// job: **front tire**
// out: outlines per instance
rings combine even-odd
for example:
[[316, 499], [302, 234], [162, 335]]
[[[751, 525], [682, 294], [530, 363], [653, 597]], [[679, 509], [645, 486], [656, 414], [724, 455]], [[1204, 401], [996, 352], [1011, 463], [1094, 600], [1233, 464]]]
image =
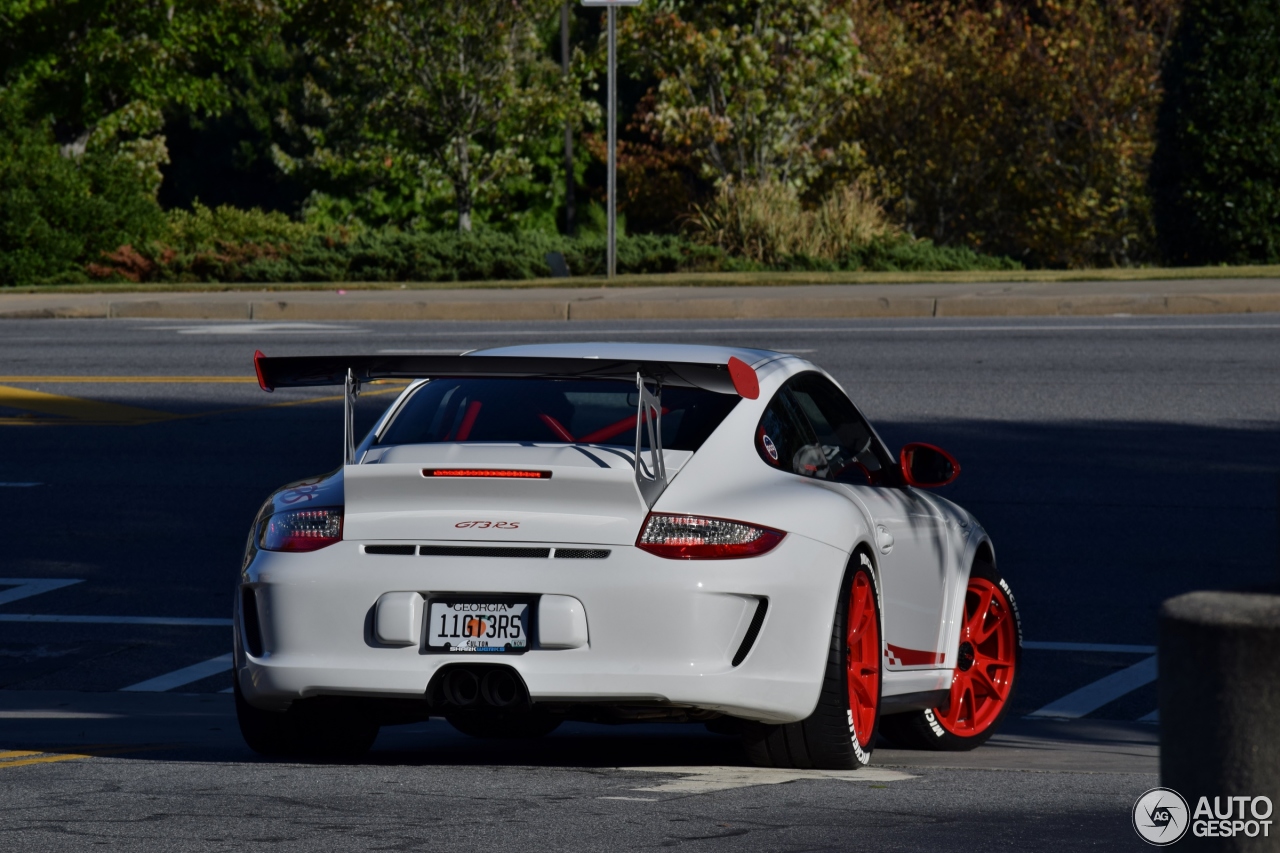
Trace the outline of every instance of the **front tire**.
[[821, 691], [816, 709], [805, 721], [781, 725], [749, 724], [744, 733], [744, 745], [752, 761], [761, 767], [833, 769], [857, 769], [869, 764], [878, 726], [881, 694], [881, 643], [880, 610], [869, 557], [859, 552], [856, 563], [847, 570], [835, 616]]
[[975, 560], [966, 592], [962, 622], [958, 664], [954, 672], [947, 706], [888, 716], [882, 722], [882, 731], [893, 744], [908, 748], [942, 751], [967, 751], [983, 744], [998, 730], [1008, 711], [1020, 662], [1021, 632], [1017, 607], [1011, 590], [992, 564]]

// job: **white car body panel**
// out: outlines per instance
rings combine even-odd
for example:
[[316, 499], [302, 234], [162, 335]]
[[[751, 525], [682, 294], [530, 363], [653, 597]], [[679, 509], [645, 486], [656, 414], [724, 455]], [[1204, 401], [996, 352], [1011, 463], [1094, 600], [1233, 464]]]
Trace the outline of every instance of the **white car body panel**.
[[[724, 560], [666, 560], [634, 546], [649, 509], [635, 484], [633, 451], [610, 447], [557, 444], [427, 444], [378, 447], [373, 442], [395, 410], [423, 384], [416, 381], [392, 405], [340, 475], [273, 495], [296, 494], [312, 505], [345, 504], [344, 541], [308, 554], [249, 550], [240, 580], [256, 604], [264, 651], [255, 657], [243, 646], [243, 614], [237, 613], [236, 671], [244, 697], [257, 707], [282, 709], [295, 699], [324, 695], [421, 698], [438, 667], [476, 656], [427, 652], [417, 638], [433, 594], [522, 594], [547, 596], [547, 642], [522, 654], [500, 656], [524, 681], [536, 702], [654, 703], [713, 711], [769, 722], [801, 721], [816, 707], [842, 578], [856, 548], [871, 555], [880, 592], [885, 656], [883, 695], [887, 697], [947, 689], [952, 678], [968, 572], [980, 547], [990, 554], [988, 536], [968, 513], [946, 500], [906, 488], [858, 486], [801, 477], [763, 464], [752, 446], [752, 435], [767, 405], [788, 378], [808, 370], [830, 377], [802, 358], [760, 350], [718, 347], [586, 343], [511, 347], [472, 354], [653, 359], [724, 364], [731, 355], [754, 366], [761, 388], [757, 399], [742, 399], [697, 451], [664, 451], [670, 482], [650, 510], [730, 519], [786, 532], [777, 548], [755, 557]], [[501, 544], [572, 548], [595, 544], [611, 551], [606, 559], [458, 557], [370, 554], [364, 547], [407, 542], [417, 545]], [[551, 470], [548, 481], [432, 480], [421, 475], [425, 467], [474, 465]], [[760, 601], [768, 601], [764, 623], [744, 660], [732, 665]], [[909, 664], [888, 645], [929, 657]], [[883, 552], [878, 527], [893, 535], [893, 548]]]

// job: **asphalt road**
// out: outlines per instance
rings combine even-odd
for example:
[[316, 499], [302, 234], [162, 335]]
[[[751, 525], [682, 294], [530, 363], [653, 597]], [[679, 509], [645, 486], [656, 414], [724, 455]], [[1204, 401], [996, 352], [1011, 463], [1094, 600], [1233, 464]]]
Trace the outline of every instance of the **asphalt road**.
[[[1160, 600], [1192, 588], [1257, 588], [1277, 580], [1277, 425], [1280, 421], [1280, 316], [1208, 318], [521, 324], [406, 323], [262, 324], [118, 320], [4, 321], [0, 328], [0, 513], [7, 534], [0, 561], [0, 833], [30, 850], [76, 849], [95, 843], [142, 849], [227, 849], [268, 842], [280, 849], [471, 848], [478, 844], [574, 850], [689, 845], [710, 849], [799, 850], [1080, 849], [1139, 849], [1128, 807], [1155, 779], [1155, 685], [1149, 667]], [[496, 745], [467, 740], [439, 722], [385, 730], [369, 762], [351, 767], [260, 762], [239, 743], [225, 690], [230, 676], [217, 665], [188, 673], [166, 692], [119, 691], [226, 655], [231, 585], [254, 511], [275, 485], [336, 467], [340, 458], [340, 403], [315, 390], [263, 394], [251, 379], [251, 353], [451, 352], [518, 342], [592, 339], [724, 343], [795, 351], [830, 369], [893, 447], [914, 439], [942, 445], [959, 457], [965, 472], [943, 493], [975, 512], [995, 539], [999, 564], [1018, 597], [1029, 647], [1006, 733], [966, 757], [879, 750], [884, 778], [770, 780], [746, 770], [736, 743], [693, 727], [565, 727], [542, 743]], [[362, 398], [360, 421], [371, 422], [391, 393]], [[150, 381], [157, 377], [204, 377], [203, 381]], [[48, 578], [79, 581], [52, 589]], [[139, 617], [179, 624], [135, 624]]]

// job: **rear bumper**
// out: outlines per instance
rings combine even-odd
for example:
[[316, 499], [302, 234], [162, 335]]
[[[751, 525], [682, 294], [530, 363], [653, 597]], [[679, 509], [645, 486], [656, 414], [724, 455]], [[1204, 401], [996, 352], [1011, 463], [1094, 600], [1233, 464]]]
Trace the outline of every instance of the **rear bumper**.
[[[612, 553], [604, 560], [580, 560], [366, 555], [360, 542], [346, 541], [310, 554], [259, 552], [241, 576], [257, 612], [262, 654], [252, 655], [241, 640], [246, 625], [237, 595], [236, 677], [247, 700], [260, 708], [283, 708], [296, 699], [325, 695], [407, 698], [423, 696], [429, 681], [442, 664], [501, 662], [519, 671], [534, 703], [660, 703], [717, 711], [773, 723], [805, 719], [817, 704], [838, 591], [848, 556], [836, 549], [792, 533], [771, 553], [743, 560], [677, 561], [661, 559], [633, 547], [609, 546]], [[396, 648], [379, 643], [374, 630], [374, 606], [383, 593], [417, 591], [429, 600], [433, 595], [489, 593], [572, 596], [583, 603], [588, 623], [588, 646], [572, 649], [533, 649], [522, 654], [496, 656], [426, 652], [421, 644]], [[769, 603], [758, 638], [738, 667], [732, 664], [761, 598]]]

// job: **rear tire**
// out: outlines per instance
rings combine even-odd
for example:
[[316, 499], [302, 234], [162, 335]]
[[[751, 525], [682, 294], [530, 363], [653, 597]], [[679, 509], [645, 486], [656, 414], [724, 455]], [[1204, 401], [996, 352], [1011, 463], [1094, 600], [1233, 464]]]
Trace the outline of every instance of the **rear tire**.
[[960, 663], [953, 676], [949, 704], [943, 707], [887, 716], [882, 721], [882, 733], [898, 747], [939, 751], [967, 751], [983, 744], [998, 730], [1009, 708], [1020, 663], [1021, 633], [1018, 610], [1012, 593], [993, 565], [984, 561], [974, 561], [966, 593], [960, 639]]
[[459, 732], [477, 738], [502, 739], [532, 739], [544, 737], [557, 729], [563, 720], [544, 713], [532, 711], [515, 714], [500, 714], [468, 713], [446, 716], [447, 721]]
[[234, 680], [235, 704], [240, 731], [247, 745], [254, 751], [267, 756], [305, 757], [349, 759], [358, 757], [369, 751], [381, 728], [374, 719], [341, 701], [303, 700], [296, 702], [285, 712], [263, 710], [250, 705], [244, 697], [237, 676]]
[[809, 717], [799, 722], [780, 725], [747, 723], [742, 737], [749, 756], [757, 766], [782, 768], [855, 769], [869, 765], [877, 731], [881, 693], [881, 648], [880, 610], [869, 557], [860, 552], [846, 572], [834, 621], [824, 676], [817, 707]]

